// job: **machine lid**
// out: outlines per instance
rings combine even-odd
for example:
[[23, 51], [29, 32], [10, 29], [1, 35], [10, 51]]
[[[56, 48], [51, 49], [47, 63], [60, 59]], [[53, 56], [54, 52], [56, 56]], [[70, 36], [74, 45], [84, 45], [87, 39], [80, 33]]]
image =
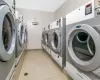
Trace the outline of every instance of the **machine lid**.
[[51, 43], [52, 47], [55, 52], [59, 52], [60, 50], [60, 46], [61, 42], [60, 38], [61, 40], [61, 36], [59, 35], [61, 35], [59, 31], [58, 30], [54, 30], [52, 33], [52, 38]]
[[71, 27], [73, 28], [69, 31], [67, 40], [69, 55], [72, 61], [75, 65], [77, 67], [84, 71], [92, 71], [96, 69], [100, 66], [100, 60], [99, 62], [100, 58], [100, 51], [99, 47], [100, 49], [100, 43], [99, 45], [100, 41], [100, 36], [98, 32], [92, 27], [88, 25], [84, 24], [81, 24], [77, 25], [73, 27]]
[[3, 5], [1, 6], [0, 7], [0, 20], [1, 18], [0, 23], [0, 27], [1, 25], [0, 30], [0, 50], [1, 48], [0, 53], [0, 60], [3, 61], [7, 61], [11, 59], [14, 53], [15, 47], [15, 40], [16, 36], [15, 31], [15, 27], [13, 15], [11, 13], [8, 6], [7, 5]]
[[18, 37], [19, 45], [22, 46], [23, 46], [24, 42], [24, 36], [25, 38], [24, 33], [24, 27], [22, 23], [19, 23], [18, 30]]

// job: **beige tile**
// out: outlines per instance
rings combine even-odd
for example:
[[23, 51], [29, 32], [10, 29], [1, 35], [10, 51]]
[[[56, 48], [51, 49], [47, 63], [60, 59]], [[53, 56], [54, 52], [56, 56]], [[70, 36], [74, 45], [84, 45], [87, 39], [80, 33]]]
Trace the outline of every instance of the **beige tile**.
[[24, 57], [26, 53], [26, 51], [25, 51], [22, 56], [17, 66], [16, 65], [15, 73], [12, 79], [13, 80], [18, 80], [22, 66], [23, 65]]
[[[37, 50], [33, 51], [28, 51], [25, 56], [23, 64], [19, 78], [19, 80], [69, 80], [67, 78], [60, 70], [51, 59], [44, 51], [40, 50]], [[24, 76], [24, 72], [25, 74], [27, 71], [28, 75], [26, 76]]]

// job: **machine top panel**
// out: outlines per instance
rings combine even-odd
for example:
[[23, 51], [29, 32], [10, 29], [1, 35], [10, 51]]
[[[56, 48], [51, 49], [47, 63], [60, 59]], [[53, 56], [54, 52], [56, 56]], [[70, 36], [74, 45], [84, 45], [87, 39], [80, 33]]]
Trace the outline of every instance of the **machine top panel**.
[[96, 17], [95, 16], [95, 5], [94, 7], [95, 3], [94, 5], [94, 0], [90, 0], [89, 2], [78, 8], [70, 13], [66, 15], [66, 25], [78, 22], [92, 18]]

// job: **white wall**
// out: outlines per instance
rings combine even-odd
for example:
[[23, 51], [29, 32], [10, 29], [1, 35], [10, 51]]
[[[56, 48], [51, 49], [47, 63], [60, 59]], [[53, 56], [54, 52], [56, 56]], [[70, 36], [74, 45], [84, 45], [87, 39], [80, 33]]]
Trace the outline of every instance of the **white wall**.
[[[18, 12], [24, 16], [24, 20], [27, 22], [28, 28], [28, 45], [27, 49], [41, 49], [41, 42], [42, 32], [42, 28], [46, 26], [54, 20], [54, 13], [50, 12], [39, 11], [35, 10], [31, 10], [18, 8], [17, 11], [20, 11]], [[34, 26], [30, 23], [35, 19], [33, 19], [35, 16], [37, 22], [38, 20], [39, 24], [40, 25]]]

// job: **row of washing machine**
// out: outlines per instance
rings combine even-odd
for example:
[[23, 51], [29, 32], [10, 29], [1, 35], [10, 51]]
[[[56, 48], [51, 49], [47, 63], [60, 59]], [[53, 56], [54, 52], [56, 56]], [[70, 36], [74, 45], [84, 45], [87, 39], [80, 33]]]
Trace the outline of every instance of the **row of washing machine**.
[[43, 49], [47, 51], [52, 58], [72, 77], [73, 80], [100, 80], [100, 1], [98, 0], [90, 0], [90, 1], [77, 9], [66, 15], [66, 18], [62, 18], [57, 20], [53, 22], [49, 25], [47, 27], [43, 28], [42, 37], [42, 45]]
[[25, 50], [27, 45], [27, 27], [26, 23], [23, 22], [23, 17], [21, 16], [16, 15], [17, 13], [16, 11], [16, 14], [11, 13], [13, 12], [11, 8], [4, 0], [0, 0], [0, 80], [10, 80], [12, 74], [19, 61], [21, 57], [22, 53], [24, 53]]

